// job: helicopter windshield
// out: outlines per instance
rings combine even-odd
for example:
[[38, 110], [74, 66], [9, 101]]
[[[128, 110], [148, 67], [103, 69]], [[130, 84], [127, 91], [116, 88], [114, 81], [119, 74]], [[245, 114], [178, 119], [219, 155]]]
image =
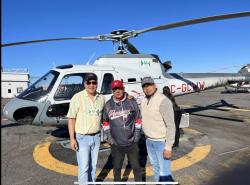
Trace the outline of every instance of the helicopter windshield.
[[46, 96], [51, 90], [53, 86], [59, 75], [59, 72], [57, 72], [52, 70], [50, 71], [42, 77], [29, 87], [23, 92], [19, 95], [16, 97], [22, 99], [31, 100], [35, 101], [41, 98], [42, 97]]

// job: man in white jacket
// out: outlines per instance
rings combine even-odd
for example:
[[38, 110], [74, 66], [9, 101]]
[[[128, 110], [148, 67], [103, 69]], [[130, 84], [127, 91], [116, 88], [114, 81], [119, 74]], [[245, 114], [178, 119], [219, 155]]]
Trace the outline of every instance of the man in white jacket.
[[142, 128], [146, 137], [146, 145], [149, 158], [152, 165], [154, 173], [155, 181], [161, 181], [168, 182], [173, 181], [171, 173], [171, 168], [170, 159], [172, 155], [172, 146], [174, 142], [175, 138], [175, 132], [174, 113], [172, 103], [166, 96], [157, 91], [156, 85], [151, 77], [144, 77], [141, 83], [145, 97], [142, 101], [141, 105], [142, 123]]

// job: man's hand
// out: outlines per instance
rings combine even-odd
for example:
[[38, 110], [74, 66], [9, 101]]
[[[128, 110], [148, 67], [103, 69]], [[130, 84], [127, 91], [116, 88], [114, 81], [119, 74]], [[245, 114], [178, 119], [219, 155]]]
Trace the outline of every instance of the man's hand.
[[112, 140], [111, 136], [109, 136], [106, 141], [111, 145], [114, 144], [113, 139]]
[[170, 150], [164, 149], [163, 154], [163, 158], [166, 160], [170, 159], [172, 155], [172, 151]]
[[76, 140], [75, 139], [71, 139], [70, 141], [71, 147], [72, 150], [77, 151], [78, 149], [78, 145]]
[[135, 97], [131, 95], [128, 95], [128, 99], [131, 100], [135, 100]]

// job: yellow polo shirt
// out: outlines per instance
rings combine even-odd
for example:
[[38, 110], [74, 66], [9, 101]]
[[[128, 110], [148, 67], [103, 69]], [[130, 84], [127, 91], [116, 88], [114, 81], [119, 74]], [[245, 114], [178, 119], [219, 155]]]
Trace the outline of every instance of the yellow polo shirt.
[[83, 134], [91, 134], [99, 132], [101, 128], [101, 120], [102, 112], [104, 105], [105, 101], [104, 96], [97, 93], [94, 99], [94, 101], [92, 101], [88, 95], [86, 90], [84, 90], [80, 92], [76, 94], [75, 94], [71, 100], [69, 110], [67, 116], [69, 118], [71, 118], [76, 119], [75, 130], [76, 133]]

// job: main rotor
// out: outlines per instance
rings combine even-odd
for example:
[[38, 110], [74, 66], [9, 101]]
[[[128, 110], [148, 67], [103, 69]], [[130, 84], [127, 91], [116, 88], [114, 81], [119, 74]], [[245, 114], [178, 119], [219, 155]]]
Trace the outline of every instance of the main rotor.
[[64, 38], [57, 38], [38, 40], [27, 41], [1, 44], [1, 47], [6, 47], [18, 45], [28, 44], [42, 42], [58, 41], [69, 40], [90, 40], [107, 41], [111, 41], [118, 44], [117, 54], [126, 54], [128, 50], [131, 54], [139, 54], [139, 52], [128, 40], [133, 37], [137, 37], [140, 34], [152, 31], [157, 31], [170, 29], [196, 24], [221, 20], [236, 18], [243, 17], [248, 17], [250, 16], [250, 12], [249, 11], [247, 12], [243, 12], [228, 14], [212, 16], [202, 18], [187, 20], [184, 21], [167, 24], [152, 27], [139, 30], [130, 30], [132, 31], [122, 29], [113, 31], [109, 34], [105, 34], [93, 36], [76, 37]]
[[137, 35], [132, 32], [134, 31], [122, 30], [115, 30], [111, 32], [111, 35], [114, 37], [111, 39], [114, 39], [113, 42], [117, 42], [118, 43], [117, 54], [126, 54], [127, 52], [127, 50], [131, 52], [129, 53], [135, 54], [139, 54], [139, 51], [127, 40], [131, 37], [136, 37]]

